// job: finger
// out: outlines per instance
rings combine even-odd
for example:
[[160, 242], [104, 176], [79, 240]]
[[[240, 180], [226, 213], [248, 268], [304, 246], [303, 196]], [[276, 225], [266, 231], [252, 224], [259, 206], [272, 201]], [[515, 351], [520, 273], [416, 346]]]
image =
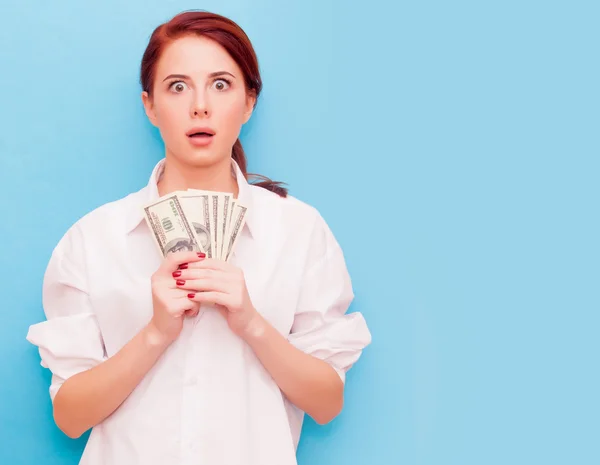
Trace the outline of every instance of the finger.
[[169, 278], [161, 274], [154, 277], [156, 284], [172, 289], [203, 290], [218, 290], [223, 292], [228, 289], [218, 283], [223, 283], [230, 288], [236, 283], [239, 276], [233, 273], [224, 272], [220, 270], [206, 269], [186, 269], [182, 270], [174, 270]]
[[190, 252], [186, 251], [184, 252], [177, 252], [168, 254], [165, 258], [163, 262], [163, 269], [171, 273], [179, 268], [181, 268], [186, 265], [204, 260], [206, 257], [204, 253], [198, 252]]
[[170, 292], [173, 292], [172, 297], [173, 299], [182, 300], [188, 300], [187, 295], [191, 292], [195, 292], [181, 288], [177, 288]]
[[222, 260], [214, 259], [210, 258], [206, 258], [206, 259], [192, 263], [189, 264], [188, 268], [193, 269], [211, 269], [215, 270], [226, 271], [224, 272], [235, 270], [235, 267], [231, 264]]
[[[151, 277], [151, 284], [153, 292], [159, 289], [176, 289], [177, 287], [174, 282], [173, 278], [161, 273], [157, 273]], [[157, 292], [162, 292], [161, 290]]]
[[171, 274], [174, 279], [188, 280], [201, 279], [213, 279], [227, 281], [232, 281], [231, 274], [220, 270], [208, 269], [201, 269], [196, 268], [192, 269], [177, 270]]
[[187, 294], [173, 298], [169, 307], [169, 313], [170, 313], [176, 316], [179, 316], [186, 313], [186, 312], [193, 311], [199, 308], [199, 303], [191, 301], [191, 299], [187, 298]]
[[231, 292], [232, 288], [231, 282], [212, 278], [204, 278], [206, 279], [188, 280], [177, 279], [175, 282], [177, 288], [190, 291], [201, 292], [214, 291], [228, 294]]
[[230, 299], [229, 295], [221, 292], [213, 291], [207, 292], [192, 292], [188, 294], [187, 298], [191, 301], [201, 303], [209, 303], [214, 304], [221, 305], [228, 308], [229, 306]]

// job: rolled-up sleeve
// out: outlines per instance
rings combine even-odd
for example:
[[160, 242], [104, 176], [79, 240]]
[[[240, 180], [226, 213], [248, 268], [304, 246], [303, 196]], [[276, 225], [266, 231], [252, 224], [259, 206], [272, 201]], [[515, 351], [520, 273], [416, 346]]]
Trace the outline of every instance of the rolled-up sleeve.
[[83, 256], [83, 244], [77, 230], [74, 226], [61, 240], [53, 252], [44, 276], [42, 299], [46, 321], [31, 325], [25, 339], [38, 347], [41, 359], [41, 365], [52, 372], [50, 395], [53, 401], [61, 385], [70, 377], [93, 367], [105, 360], [106, 356], [102, 336], [96, 316], [91, 307], [89, 296]]
[[358, 312], [347, 313], [354, 296], [351, 281], [342, 250], [328, 226], [320, 215], [318, 215], [312, 237], [298, 304], [290, 334], [287, 339], [296, 347], [305, 352], [330, 364], [345, 382], [346, 373], [359, 358], [363, 350], [371, 341], [371, 335], [363, 315]]

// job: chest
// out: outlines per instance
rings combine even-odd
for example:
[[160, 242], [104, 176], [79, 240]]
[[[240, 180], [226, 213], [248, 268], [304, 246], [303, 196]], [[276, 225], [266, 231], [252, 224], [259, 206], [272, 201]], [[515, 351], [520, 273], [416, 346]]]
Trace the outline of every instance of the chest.
[[[90, 286], [90, 298], [99, 323], [109, 356], [115, 353], [141, 330], [152, 318], [153, 312], [151, 278], [162, 263], [162, 259], [147, 228], [143, 225], [128, 235], [105, 242], [112, 249], [95, 252], [88, 257], [87, 269]], [[282, 334], [289, 335], [301, 287], [302, 270], [300, 258], [289, 252], [285, 240], [272, 240], [267, 244], [252, 238], [247, 232], [240, 237], [230, 263], [244, 271], [247, 290], [254, 307]]]

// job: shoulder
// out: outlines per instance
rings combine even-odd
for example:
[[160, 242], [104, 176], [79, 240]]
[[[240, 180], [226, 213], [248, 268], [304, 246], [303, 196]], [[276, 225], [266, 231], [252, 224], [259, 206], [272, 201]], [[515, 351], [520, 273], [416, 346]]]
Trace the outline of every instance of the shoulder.
[[333, 248], [340, 247], [329, 225], [319, 210], [314, 206], [292, 195], [282, 197], [261, 187], [252, 186], [253, 198], [263, 213], [263, 223], [268, 221], [271, 226], [277, 225], [282, 233], [288, 237], [294, 237], [308, 241], [313, 251], [318, 255], [327, 254]]
[[86, 230], [98, 228], [104, 228], [115, 229], [124, 224], [139, 207], [141, 204], [146, 187], [136, 192], [131, 193], [121, 198], [106, 203], [95, 208], [79, 219], [75, 224]]
[[79, 218], [67, 228], [54, 249], [53, 253], [59, 253], [78, 252], [87, 243], [97, 244], [103, 240], [109, 240], [115, 236], [126, 231], [128, 221], [132, 219], [143, 198], [145, 188], [127, 195], [94, 208]]
[[324, 221], [319, 211], [313, 206], [289, 194], [284, 198], [275, 193], [261, 187], [251, 185], [253, 201], [259, 209], [270, 215], [274, 219], [280, 218], [283, 225], [288, 225], [292, 226], [298, 223], [314, 226], [317, 222]]

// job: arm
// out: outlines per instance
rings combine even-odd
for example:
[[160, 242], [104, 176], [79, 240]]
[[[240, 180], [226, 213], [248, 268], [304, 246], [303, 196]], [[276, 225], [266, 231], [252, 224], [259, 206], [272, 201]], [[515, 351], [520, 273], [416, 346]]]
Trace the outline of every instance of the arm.
[[118, 352], [109, 358], [106, 352], [103, 335], [88, 294], [89, 285], [83, 259], [84, 253], [81, 232], [74, 227], [61, 241], [52, 255], [45, 274], [43, 289], [43, 307], [48, 320], [29, 327], [27, 339], [39, 348], [43, 366], [49, 368], [52, 373], [52, 383], [50, 387], [55, 423], [70, 438], [78, 437], [113, 413], [131, 393], [173, 340], [177, 338], [182, 326], [183, 314], [195, 305], [185, 299], [185, 294], [172, 286], [171, 272], [182, 262], [200, 260], [196, 254], [191, 253], [165, 259], [152, 278], [152, 288], [154, 312], [151, 321]]
[[342, 408], [345, 373], [359, 357], [363, 348], [370, 343], [371, 337], [363, 317], [359, 313], [345, 314], [354, 296], [341, 249], [326, 226], [321, 222], [322, 227], [317, 230], [302, 282], [300, 295], [291, 332], [287, 337], [281, 334], [264, 319], [253, 306], [247, 291], [243, 272], [229, 263], [207, 259], [182, 272], [183, 287], [194, 292], [189, 298], [195, 301], [216, 304], [227, 321], [230, 328], [247, 342], [287, 398], [297, 407], [308, 414], [319, 424], [327, 423], [339, 414]]
[[116, 410], [140, 382], [168, 346], [166, 339], [162, 336], [152, 322], [145, 327], [116, 354], [98, 365], [71, 377], [64, 382], [58, 391], [53, 401], [54, 418], [57, 425], [66, 435], [72, 438], [77, 438], [90, 428], [101, 422]]
[[319, 424], [323, 425], [334, 419], [342, 411], [344, 385], [338, 373], [326, 362], [304, 352], [294, 346], [259, 314], [256, 314], [254, 319], [249, 323], [242, 337], [248, 343], [281, 390], [292, 403], [312, 417]]

